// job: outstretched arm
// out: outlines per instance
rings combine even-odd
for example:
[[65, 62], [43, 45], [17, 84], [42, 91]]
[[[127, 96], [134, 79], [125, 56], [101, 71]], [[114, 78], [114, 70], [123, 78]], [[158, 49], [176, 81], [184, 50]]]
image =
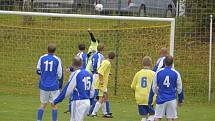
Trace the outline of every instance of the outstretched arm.
[[88, 33], [90, 34], [91, 40], [91, 41], [96, 42], [96, 40], [92, 32], [91, 33], [91, 29], [88, 29]]

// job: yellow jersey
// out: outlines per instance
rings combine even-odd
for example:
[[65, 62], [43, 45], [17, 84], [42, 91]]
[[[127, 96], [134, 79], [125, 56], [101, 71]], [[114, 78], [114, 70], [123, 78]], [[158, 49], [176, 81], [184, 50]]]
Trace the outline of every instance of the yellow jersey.
[[143, 69], [141, 70], [135, 74], [132, 84], [131, 83], [131, 88], [135, 90], [135, 95], [136, 103], [140, 105], [148, 105], [148, 99], [150, 92], [151, 86], [153, 81], [154, 75], [155, 77], [155, 72], [151, 71], [153, 70], [145, 69]]
[[88, 53], [92, 52], [93, 50], [97, 52], [97, 47], [99, 43], [97, 42], [99, 41], [94, 42], [92, 40], [88, 50]]
[[104, 84], [102, 85], [100, 84], [99, 75], [97, 78], [94, 87], [95, 85], [95, 89], [98, 89], [104, 91], [107, 89], [108, 81], [109, 76], [111, 68], [111, 64], [109, 60], [108, 61], [107, 59], [103, 61], [98, 69], [98, 74], [101, 74], [102, 75], [104, 80]]

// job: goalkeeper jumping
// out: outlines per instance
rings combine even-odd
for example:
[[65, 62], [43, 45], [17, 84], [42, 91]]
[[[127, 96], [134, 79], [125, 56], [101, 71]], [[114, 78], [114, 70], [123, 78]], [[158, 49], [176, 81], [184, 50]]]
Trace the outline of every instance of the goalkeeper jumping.
[[95, 39], [95, 38], [92, 32], [91, 31], [90, 27], [88, 30], [87, 30], [91, 38], [91, 43], [88, 50], [87, 57], [88, 55], [88, 60], [86, 68], [87, 71], [92, 74], [93, 69], [92, 68], [92, 57], [97, 51], [97, 47], [99, 43], [99, 41]]

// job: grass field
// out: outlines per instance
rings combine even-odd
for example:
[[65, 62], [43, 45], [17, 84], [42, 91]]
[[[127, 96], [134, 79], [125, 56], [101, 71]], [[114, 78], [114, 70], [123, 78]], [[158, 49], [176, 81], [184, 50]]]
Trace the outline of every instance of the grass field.
[[[1, 106], [0, 111], [0, 120], [3, 121], [34, 121], [36, 120], [37, 110], [39, 103], [39, 98], [34, 96], [9, 95], [0, 95], [0, 102]], [[210, 104], [185, 104], [184, 107], [178, 108], [178, 114], [179, 118], [178, 121], [213, 121], [215, 120], [214, 115], [215, 109], [215, 105]], [[84, 121], [140, 121], [135, 103], [133, 101], [129, 102], [125, 100], [121, 101], [111, 101], [111, 109], [113, 113], [114, 117], [113, 119], [106, 119], [102, 118], [102, 115], [98, 115], [100, 116], [96, 118], [86, 117], [88, 118]], [[59, 121], [69, 121], [69, 114], [63, 114], [63, 113], [67, 108], [67, 104], [68, 100], [64, 100], [62, 104], [59, 104], [59, 112], [58, 110]], [[47, 109], [44, 114], [44, 121], [50, 121], [51, 119], [51, 109], [48, 105]]]
[[[119, 49], [119, 61], [118, 59], [119, 68], [115, 68], [116, 64], [114, 60], [112, 71], [113, 75], [110, 79], [109, 91], [111, 102], [111, 107], [114, 114], [114, 119], [109, 119], [97, 118], [93, 119], [88, 117], [86, 121], [139, 121], [135, 104], [133, 98], [133, 92], [130, 88], [131, 81], [135, 72], [142, 68], [142, 64], [141, 59], [146, 55], [151, 56], [154, 64], [159, 55], [159, 49], [162, 47], [169, 47], [169, 26], [162, 22], [122, 21], [121, 22], [109, 20], [83, 19], [65, 19], [42, 17], [33, 17], [33, 24], [23, 24], [22, 17], [18, 16], [6, 16], [0, 15], [0, 71], [0, 121], [35, 121], [36, 117], [36, 111], [39, 104], [38, 91], [38, 77], [35, 73], [36, 64], [39, 57], [46, 52], [46, 47], [49, 42], [53, 42], [58, 45], [57, 54], [62, 60], [64, 69], [70, 65], [71, 58], [77, 53], [77, 45], [83, 43], [89, 46], [89, 36], [85, 29], [91, 27], [97, 38], [106, 46], [104, 54], [106, 55], [108, 51]], [[186, 103], [184, 107], [179, 108], [179, 121], [215, 121], [214, 115], [215, 109], [215, 93], [213, 93], [215, 89], [215, 75], [212, 76], [212, 104], [206, 104], [208, 91], [208, 42], [196, 41], [188, 35], [181, 37], [183, 33], [179, 33], [176, 29], [175, 52], [175, 68], [181, 72], [183, 82], [184, 86]], [[67, 104], [67, 100], [59, 106], [59, 121], [64, 121], [69, 120], [69, 116], [62, 113], [66, 108]], [[44, 121], [50, 121], [50, 106], [45, 113]], [[115, 82], [116, 73], [118, 76], [118, 80], [116, 87], [118, 96], [114, 96]], [[65, 82], [68, 77], [68, 73], [66, 73]], [[213, 67], [215, 67], [215, 61], [213, 62]], [[215, 54], [215, 48], [212, 53]], [[213, 60], [215, 59], [214, 55]]]

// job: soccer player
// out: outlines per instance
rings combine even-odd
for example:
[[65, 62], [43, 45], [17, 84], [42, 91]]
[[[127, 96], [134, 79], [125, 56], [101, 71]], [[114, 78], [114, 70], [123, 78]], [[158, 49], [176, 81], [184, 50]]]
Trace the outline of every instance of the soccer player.
[[[78, 49], [79, 47], [79, 51], [77, 55], [76, 56], [80, 57], [82, 59], [83, 67], [81, 68], [86, 69], [87, 63], [87, 55], [85, 51], [85, 45], [83, 44], [79, 44]], [[71, 65], [67, 70], [67, 72], [73, 72], [74, 70], [74, 69]]]
[[163, 47], [162, 49], [161, 47], [160, 53], [160, 57], [157, 61], [155, 67], [154, 65], [153, 71], [156, 72], [160, 70], [160, 69], [165, 67], [164, 60], [168, 53], [167, 48]]
[[86, 69], [87, 61], [87, 53], [85, 51], [85, 45], [83, 44], [79, 44], [79, 53], [76, 55], [79, 56], [82, 60], [82, 64], [83, 62], [82, 68], [85, 69]]
[[87, 57], [88, 55], [88, 60], [87, 64], [86, 69], [89, 73], [92, 73], [92, 67], [91, 69], [92, 65], [92, 57], [97, 51], [97, 49], [99, 42], [97, 39], [96, 40], [92, 32], [91, 33], [91, 29], [89, 27], [88, 32], [91, 38], [91, 43], [88, 50]]
[[[160, 57], [157, 61], [155, 66], [153, 67], [153, 71], [156, 72], [160, 70], [160, 69], [165, 67], [164, 61], [168, 53], [167, 48], [163, 47], [162, 49], [161, 47], [160, 53]], [[153, 88], [151, 88], [148, 100], [148, 105], [151, 106], [153, 101], [154, 93], [152, 89]]]
[[[80, 57], [82, 60], [82, 64], [83, 62], [82, 67], [84, 69], [86, 69], [87, 61], [87, 55], [85, 51], [85, 45], [83, 44], [79, 44], [78, 49], [79, 47], [79, 51], [77, 55], [76, 56]], [[69, 106], [68, 111], [67, 109], [64, 113], [72, 112], [71, 111], [71, 107], [70, 98], [69, 101]], [[67, 70], [68, 72], [72, 72], [75, 71], [73, 67], [71, 65]]]
[[174, 121], [177, 117], [177, 106], [176, 95], [178, 92], [178, 103], [181, 107], [184, 101], [184, 95], [182, 87], [182, 81], [179, 72], [172, 68], [173, 62], [173, 57], [171, 56], [167, 56], [165, 59], [164, 64], [165, 62], [165, 68], [161, 69], [157, 72], [153, 81], [153, 87], [152, 85], [153, 92], [157, 94], [156, 102], [156, 106], [155, 115], [156, 121], [162, 121], [160, 120], [164, 117], [166, 117], [168, 121]]
[[[150, 70], [151, 63], [152, 61], [150, 57], [149, 56], [145, 56], [143, 59], [143, 64], [144, 68], [136, 73], [134, 77], [133, 81], [131, 85], [131, 88], [134, 89], [135, 93], [135, 95], [136, 103], [137, 103], [140, 116], [142, 116], [142, 117], [141, 121], [151, 121], [151, 120], [155, 121], [153, 119], [154, 112], [155, 113], [153, 108], [150, 107], [152, 106], [148, 106], [148, 100], [149, 94], [155, 73], [154, 71]], [[148, 117], [148, 120], [147, 119]]]
[[91, 42], [90, 46], [88, 50], [88, 54], [91, 55], [92, 51], [97, 51], [97, 47], [99, 43], [99, 41], [95, 39], [95, 38], [90, 28], [89, 27], [88, 32], [91, 38]]
[[70, 96], [71, 96], [71, 117], [70, 121], [83, 121], [85, 116], [86, 116], [89, 111], [90, 107], [90, 101], [89, 99], [90, 95], [90, 91], [92, 83], [92, 75], [84, 69], [82, 69], [82, 61], [80, 57], [74, 57], [74, 59], [72, 61], [72, 66], [77, 70], [72, 73], [71, 74], [67, 84], [66, 85], [63, 90], [59, 95], [54, 98], [53, 104], [55, 105], [62, 101], [65, 97]]
[[92, 68], [91, 70], [93, 75], [93, 84], [91, 92], [91, 102], [92, 106], [90, 110], [89, 114], [91, 114], [95, 106], [96, 100], [97, 102], [95, 95], [95, 91], [94, 84], [98, 75], [98, 72], [97, 71], [100, 66], [100, 65], [105, 58], [104, 59], [103, 53], [104, 49], [104, 45], [103, 44], [99, 44], [97, 48], [98, 51], [92, 56], [92, 65], [91, 69]]
[[[94, 109], [91, 115], [92, 117], [96, 116], [99, 109], [102, 105], [102, 104], [106, 104], [104, 103], [108, 100], [107, 97], [107, 89], [108, 83], [111, 67], [111, 63], [114, 58], [115, 58], [115, 53], [113, 52], [109, 52], [108, 55], [108, 59], [104, 60], [101, 64], [101, 65], [98, 70], [98, 75], [97, 79], [95, 83], [95, 89], [98, 90], [98, 101], [97, 101]], [[107, 118], [111, 118], [112, 117], [111, 114], [106, 113], [104, 116]], [[110, 109], [106, 109], [107, 112]], [[104, 114], [104, 111], [103, 112]]]
[[[62, 86], [63, 78], [63, 71], [61, 62], [60, 58], [55, 55], [54, 54], [56, 49], [56, 45], [54, 44], [49, 44], [48, 47], [48, 54], [46, 54], [40, 57], [38, 61], [37, 68], [37, 74], [41, 75], [40, 76], [39, 86], [40, 90], [40, 97], [41, 105], [38, 110], [37, 121], [42, 121], [43, 114], [44, 110], [46, 107], [48, 102], [52, 102], [53, 100], [54, 95], [59, 94], [59, 88], [63, 87]], [[57, 121], [57, 106], [53, 105], [51, 105], [52, 107], [52, 121]]]

